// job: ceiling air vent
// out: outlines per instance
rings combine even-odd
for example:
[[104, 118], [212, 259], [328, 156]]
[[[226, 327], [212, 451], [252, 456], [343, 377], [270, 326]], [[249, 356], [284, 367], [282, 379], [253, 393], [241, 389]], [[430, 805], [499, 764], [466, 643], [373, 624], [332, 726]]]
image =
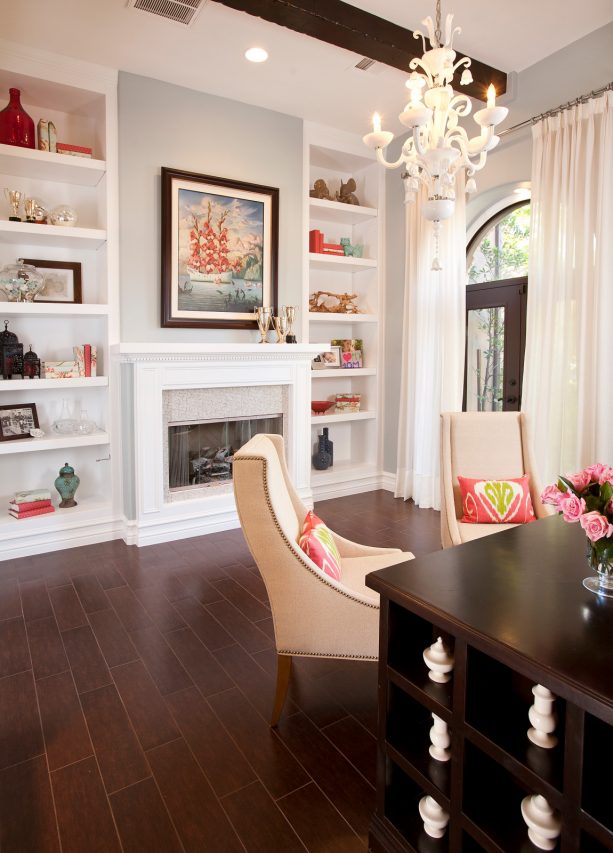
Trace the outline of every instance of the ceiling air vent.
[[192, 24], [206, 2], [206, 0], [128, 0], [128, 7], [144, 11], [187, 26]]
[[370, 70], [371, 66], [375, 64], [375, 60], [369, 59], [371, 58], [363, 57], [359, 62], [354, 65], [355, 69], [363, 71]]

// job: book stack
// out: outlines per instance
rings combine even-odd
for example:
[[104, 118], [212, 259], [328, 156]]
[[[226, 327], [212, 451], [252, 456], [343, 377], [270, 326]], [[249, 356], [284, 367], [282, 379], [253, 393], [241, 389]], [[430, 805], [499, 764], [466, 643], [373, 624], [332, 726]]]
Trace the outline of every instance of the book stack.
[[51, 494], [48, 490], [40, 489], [41, 490], [17, 491], [9, 505], [9, 515], [15, 518], [22, 519], [55, 512], [55, 509], [51, 502]]

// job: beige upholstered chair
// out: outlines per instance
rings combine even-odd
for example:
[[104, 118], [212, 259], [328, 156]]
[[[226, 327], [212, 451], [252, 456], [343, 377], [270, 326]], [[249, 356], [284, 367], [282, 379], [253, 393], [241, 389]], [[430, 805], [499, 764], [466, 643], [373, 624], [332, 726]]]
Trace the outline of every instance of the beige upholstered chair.
[[541, 492], [528, 438], [525, 414], [518, 412], [468, 412], [464, 413], [442, 413], [441, 419], [441, 537], [444, 548], [517, 526], [512, 524], [469, 524], [458, 521], [463, 515], [458, 475], [472, 478], [495, 479], [515, 478], [529, 473], [531, 497], [536, 517], [540, 518], [549, 514], [548, 508], [543, 505], [540, 499]]
[[234, 455], [233, 478], [237, 509], [248, 545], [265, 583], [271, 605], [277, 653], [277, 689], [271, 723], [276, 726], [283, 707], [289, 682], [292, 655], [373, 660], [378, 658], [379, 596], [365, 586], [365, 577], [369, 572], [411, 559], [413, 554], [395, 549], [365, 547], [333, 534], [342, 559], [342, 581], [338, 582], [322, 572], [299, 547], [298, 541], [308, 509], [302, 502], [291, 482], [285, 461], [282, 436], [261, 434], [255, 436]]

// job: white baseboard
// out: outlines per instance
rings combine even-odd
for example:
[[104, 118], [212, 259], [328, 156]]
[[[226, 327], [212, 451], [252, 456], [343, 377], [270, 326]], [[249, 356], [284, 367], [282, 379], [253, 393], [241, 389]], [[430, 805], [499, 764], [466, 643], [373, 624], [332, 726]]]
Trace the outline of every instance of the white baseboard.
[[396, 479], [396, 474], [389, 472], [384, 471], [381, 475], [381, 484], [380, 488], [389, 491], [393, 493], [395, 491]]
[[145, 546], [158, 544], [181, 539], [194, 537], [236, 528], [241, 526], [235, 509], [212, 515], [195, 517], [186, 519], [169, 519], [147, 524], [139, 524], [135, 521], [126, 522], [123, 538], [127, 545]]
[[349, 496], [365, 492], [378, 490], [386, 487], [383, 482], [385, 474], [380, 472], [365, 474], [356, 474], [335, 482], [317, 484], [313, 484], [312, 490], [314, 501], [320, 501]]
[[36, 532], [30, 531], [3, 543], [0, 547], [0, 562], [8, 560], [94, 544], [115, 539], [123, 538], [125, 525], [121, 518], [108, 518], [97, 521], [85, 522], [76, 527]]

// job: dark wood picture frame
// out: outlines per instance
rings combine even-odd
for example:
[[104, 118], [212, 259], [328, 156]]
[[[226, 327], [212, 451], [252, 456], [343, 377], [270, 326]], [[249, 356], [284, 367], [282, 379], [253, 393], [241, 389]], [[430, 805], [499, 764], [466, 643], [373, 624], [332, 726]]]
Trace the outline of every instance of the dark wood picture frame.
[[29, 428], [27, 432], [16, 434], [5, 434], [3, 420], [3, 412], [26, 409], [31, 410], [33, 425], [31, 428], [39, 429], [39, 424], [38, 417], [35, 403], [16, 403], [14, 404], [4, 405], [0, 406], [0, 441], [8, 441], [21, 439], [30, 437]]
[[[161, 167], [161, 326], [168, 328], [214, 328], [254, 329], [258, 326], [252, 313], [255, 304], [277, 308], [278, 268], [279, 189], [245, 182]], [[261, 299], [257, 298], [257, 280], [252, 279], [256, 285], [255, 302], [250, 294], [247, 300], [247, 290], [252, 286], [252, 280], [241, 279], [246, 287], [241, 287], [230, 271], [197, 272], [187, 273], [186, 250], [186, 235], [194, 226], [183, 226], [183, 245], [180, 251], [180, 191], [221, 198], [219, 210], [223, 208], [224, 200], [233, 199], [262, 204], [262, 240], [260, 266], [262, 282], [261, 287]], [[186, 303], [188, 295], [202, 293], [203, 285], [215, 288], [230, 307], [232, 297], [245, 299], [245, 311], [204, 310], [197, 308], [180, 307], [180, 302]], [[218, 217], [213, 223], [221, 235], [222, 226]], [[232, 294], [222, 292], [225, 284], [235, 289]], [[232, 253], [231, 232], [228, 253]], [[233, 263], [238, 264], [240, 259], [235, 257]], [[199, 218], [204, 218], [204, 209]]]
[[36, 297], [34, 301], [36, 302], [52, 304], [82, 304], [82, 283], [81, 262], [67, 262], [48, 260], [21, 258], [20, 263], [31, 265], [41, 270], [51, 269], [70, 270], [73, 274], [73, 299], [61, 299], [53, 300]]

